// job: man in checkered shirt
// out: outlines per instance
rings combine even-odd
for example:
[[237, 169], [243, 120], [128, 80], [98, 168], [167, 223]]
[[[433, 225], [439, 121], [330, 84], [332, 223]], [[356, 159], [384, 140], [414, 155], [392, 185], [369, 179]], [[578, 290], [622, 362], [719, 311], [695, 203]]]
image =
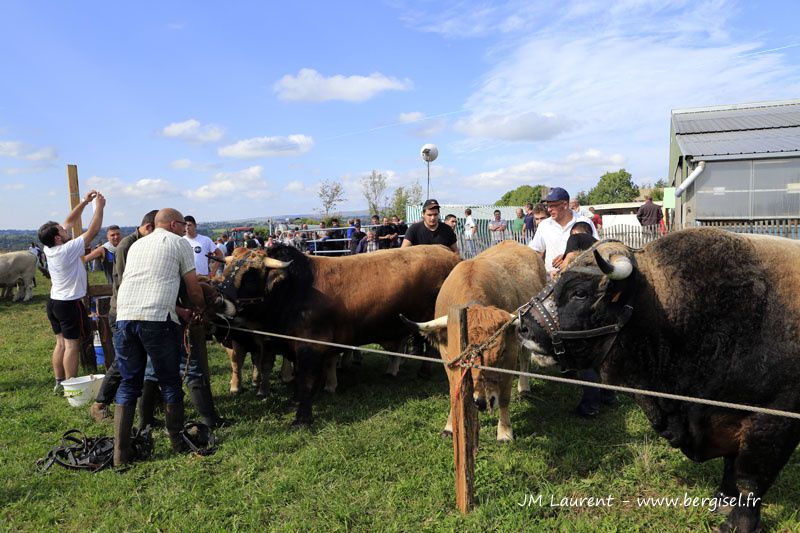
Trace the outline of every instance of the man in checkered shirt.
[[181, 279], [185, 284], [187, 292], [196, 312], [203, 313], [204, 298], [196, 277], [194, 255], [189, 243], [183, 238], [185, 223], [183, 215], [176, 210], [167, 208], [159, 211], [155, 218], [155, 230], [149, 235], [140, 239], [130, 247], [122, 282], [117, 295], [117, 327], [114, 336], [114, 344], [122, 380], [116, 396], [114, 454], [114, 465], [122, 465], [131, 461], [131, 431], [137, 398], [141, 395], [147, 358], [149, 353], [160, 386], [165, 405], [166, 425], [174, 450], [180, 452], [186, 449], [179, 434], [184, 424], [183, 393], [179, 371], [181, 335], [178, 312], [189, 314], [181, 317], [188, 322], [191, 317], [188, 310], [175, 310]]

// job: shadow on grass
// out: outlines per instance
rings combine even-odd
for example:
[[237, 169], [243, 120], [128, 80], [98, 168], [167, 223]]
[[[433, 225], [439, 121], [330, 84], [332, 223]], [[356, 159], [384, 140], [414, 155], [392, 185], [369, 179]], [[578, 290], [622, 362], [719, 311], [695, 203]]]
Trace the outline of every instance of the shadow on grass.
[[[323, 391], [320, 383], [316, 388], [313, 403], [315, 422], [311, 428], [312, 432], [322, 425], [330, 423], [344, 425], [356, 423], [367, 419], [384, 410], [394, 408], [408, 401], [445, 395], [448, 390], [447, 378], [440, 365], [435, 364], [433, 375], [428, 378], [417, 377], [418, 363], [413, 362], [402, 365], [397, 378], [385, 377], [386, 358], [379, 356], [365, 355], [362, 364], [338, 370], [338, 386], [335, 395]], [[266, 417], [284, 420], [290, 424], [296, 407], [294, 382], [285, 385], [279, 378], [277, 368], [270, 374], [270, 391], [265, 399], [258, 398], [249, 380], [249, 374], [246, 370], [242, 372], [243, 390], [237, 395], [225, 393], [215, 398], [215, 402], [220, 411], [246, 423], [259, 421]], [[231, 370], [211, 367], [217, 375]]]

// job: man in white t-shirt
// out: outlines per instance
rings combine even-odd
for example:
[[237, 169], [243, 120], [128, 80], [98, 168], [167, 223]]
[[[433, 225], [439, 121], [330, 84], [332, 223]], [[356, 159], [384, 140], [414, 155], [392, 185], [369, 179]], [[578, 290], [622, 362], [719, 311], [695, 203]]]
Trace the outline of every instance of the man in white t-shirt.
[[563, 188], [555, 187], [550, 191], [545, 200], [550, 217], [543, 220], [538, 224], [534, 237], [529, 244], [532, 249], [540, 254], [544, 259], [546, 270], [551, 277], [557, 271], [562, 261], [572, 226], [578, 221], [587, 222], [592, 228], [592, 234], [596, 240], [600, 238], [591, 220], [572, 211], [569, 206], [569, 194]]
[[[52, 364], [56, 385], [54, 391], [59, 392], [62, 380], [77, 377], [80, 348], [81, 335], [89, 335], [86, 330], [87, 314], [82, 300], [87, 294], [87, 275], [82, 258], [102, 226], [103, 212], [106, 201], [102, 194], [92, 189], [86, 196], [70, 213], [61, 225], [50, 220], [38, 229], [38, 238], [44, 246], [44, 253], [47, 259], [52, 285], [47, 305], [47, 315], [56, 338], [56, 342], [52, 355]], [[77, 238], [71, 240], [66, 229], [79, 219], [85, 207], [96, 199], [95, 212], [87, 230]]]
[[220, 259], [225, 258], [223, 254], [209, 237], [197, 233], [197, 224], [195, 219], [192, 215], [188, 215], [183, 218], [186, 223], [186, 234], [182, 237], [188, 241], [193, 250], [196, 269], [196, 275], [208, 276], [212, 268], [211, 266], [212, 260], [208, 258], [207, 254], [212, 254]]
[[477, 227], [473, 218], [471, 209], [467, 208], [465, 211], [464, 236], [465, 246], [465, 258], [471, 258], [476, 256], [477, 254], [475, 241], [477, 232]]
[[[545, 200], [550, 217], [543, 220], [537, 225], [536, 232], [529, 246], [544, 257], [546, 269], [550, 277], [555, 276], [564, 259], [565, 252], [572, 228], [577, 222], [585, 222], [592, 228], [592, 235], [595, 239], [599, 239], [596, 229], [590, 219], [580, 215], [570, 208], [569, 194], [563, 188], [555, 187], [550, 191]], [[611, 403], [615, 402], [614, 395], [605, 395], [599, 389], [588, 386], [583, 386], [583, 397], [574, 412], [579, 416], [585, 418], [594, 418], [599, 414], [599, 403]], [[577, 372], [577, 378], [587, 382], [599, 382], [599, 377], [593, 369], [582, 369]]]

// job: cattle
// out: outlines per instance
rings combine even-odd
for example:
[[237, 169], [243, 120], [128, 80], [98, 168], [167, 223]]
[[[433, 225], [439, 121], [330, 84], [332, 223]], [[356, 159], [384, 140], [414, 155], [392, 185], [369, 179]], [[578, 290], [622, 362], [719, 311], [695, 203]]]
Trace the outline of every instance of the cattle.
[[[443, 284], [436, 301], [435, 311], [436, 319], [425, 324], [415, 324], [424, 335], [436, 345], [443, 360], [448, 361], [447, 316], [449, 308], [454, 305], [467, 305], [468, 344], [482, 344], [512, 317], [511, 313], [524, 304], [546, 284], [546, 273], [542, 258], [528, 246], [509, 240], [493, 246], [472, 259], [461, 262], [453, 270]], [[472, 369], [475, 402], [479, 410], [500, 408], [496, 439], [503, 443], [514, 439], [508, 410], [511, 394], [513, 375]], [[481, 365], [514, 370], [521, 368], [527, 371], [529, 358], [522, 350], [514, 328], [509, 328], [482, 354]], [[458, 368], [447, 372], [452, 387], [456, 384], [461, 372]], [[518, 386], [520, 394], [529, 391], [528, 377], [521, 377]], [[442, 432], [443, 436], [452, 434], [452, 411]]]
[[[258, 397], [266, 397], [269, 390], [269, 377], [274, 365], [276, 354], [274, 350], [274, 345], [267, 337], [253, 334], [236, 334], [230, 339], [222, 343], [226, 350], [231, 366], [230, 394], [238, 394], [241, 389], [241, 373], [247, 353], [251, 353], [252, 367], [251, 381]], [[281, 371], [281, 378], [286, 383], [291, 382], [293, 378], [293, 370], [291, 361], [284, 356]]]
[[[554, 285], [546, 287], [523, 316], [518, 329], [525, 345], [540, 357], [554, 357], [564, 369], [597, 368], [604, 382], [663, 392], [798, 412], [800, 401], [800, 243], [777, 237], [737, 235], [709, 228], [697, 228], [673, 233], [635, 252], [616, 241], [603, 241], [578, 257]], [[800, 420], [699, 404], [634, 395], [655, 430], [693, 461], [724, 457], [724, 466], [719, 495], [729, 514], [721, 530], [742, 532], [759, 530], [761, 500], [800, 441]]]
[[14, 301], [27, 301], [31, 299], [35, 285], [35, 277], [37, 260], [35, 256], [27, 251], [18, 251], [0, 255], [0, 286], [5, 287], [4, 296], [10, 293], [13, 287], [17, 286], [17, 294], [14, 298]]
[[[225, 301], [224, 314], [229, 318], [260, 325], [259, 329], [280, 334], [349, 345], [398, 342], [408, 333], [399, 317], [401, 313], [417, 321], [432, 320], [437, 293], [446, 277], [459, 260], [458, 256], [443, 246], [422, 246], [335, 258], [305, 255], [291, 246], [276, 245], [263, 253], [245, 252], [244, 257], [230, 256], [219, 286]], [[294, 358], [298, 400], [295, 424], [310, 424], [312, 420], [312, 390], [315, 376], [321, 372], [324, 363], [329, 376], [335, 375], [336, 355], [339, 349], [301, 341], [276, 339], [272, 339], [280, 350]]]

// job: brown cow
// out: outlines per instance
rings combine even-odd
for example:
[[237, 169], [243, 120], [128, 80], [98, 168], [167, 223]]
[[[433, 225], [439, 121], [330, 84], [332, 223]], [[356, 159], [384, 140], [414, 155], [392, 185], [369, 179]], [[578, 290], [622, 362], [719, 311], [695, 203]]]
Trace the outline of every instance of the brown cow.
[[[238, 321], [259, 324], [262, 330], [298, 337], [349, 345], [396, 341], [409, 334], [399, 317], [401, 313], [415, 320], [433, 319], [436, 296], [447, 275], [459, 261], [458, 256], [443, 246], [420, 246], [403, 249], [393, 249], [338, 258], [307, 256], [291, 246], [276, 245], [264, 252], [229, 258], [219, 287], [225, 299], [225, 315]], [[336, 355], [340, 349], [305, 342], [277, 339], [272, 340], [282, 352], [294, 356], [299, 403], [295, 423], [307, 424], [312, 421], [311, 401], [314, 378], [322, 369], [324, 363], [335, 371]]]
[[[468, 340], [470, 344], [481, 344], [511, 318], [510, 314], [540, 291], [546, 282], [544, 263], [538, 254], [525, 245], [509, 240], [493, 246], [472, 259], [464, 261], [454, 268], [444, 283], [437, 298], [435, 312], [437, 319], [418, 325], [420, 330], [438, 346], [442, 358], [448, 361], [447, 316], [449, 308], [454, 305], [467, 305]], [[479, 409], [499, 407], [500, 413], [497, 430], [497, 440], [503, 442], [513, 440], [513, 432], [508, 411], [513, 377], [509, 374], [481, 371], [473, 368], [472, 373], [475, 386], [475, 402]], [[526, 371], [530, 362], [526, 352], [522, 350], [514, 328], [510, 327], [483, 353], [481, 365], [514, 370], [521, 368]], [[461, 369], [447, 370], [451, 386], [459, 379]], [[529, 391], [528, 377], [519, 379], [518, 392]], [[452, 412], [442, 434], [449, 435], [452, 431]]]

